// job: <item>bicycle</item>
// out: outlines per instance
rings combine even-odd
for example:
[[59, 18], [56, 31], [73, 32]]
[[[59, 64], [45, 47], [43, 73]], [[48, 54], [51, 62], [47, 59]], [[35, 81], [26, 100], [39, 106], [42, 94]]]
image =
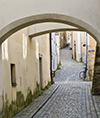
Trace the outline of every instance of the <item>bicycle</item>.
[[83, 69], [79, 74], [79, 76], [82, 80], [83, 78], [83, 81], [85, 81], [87, 72], [88, 69], [85, 67], [83, 67], [84, 71]]

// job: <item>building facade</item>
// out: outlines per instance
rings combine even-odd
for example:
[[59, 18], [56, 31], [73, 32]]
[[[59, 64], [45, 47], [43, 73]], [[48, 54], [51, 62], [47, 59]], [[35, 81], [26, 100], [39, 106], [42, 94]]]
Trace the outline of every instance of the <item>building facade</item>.
[[66, 47], [68, 43], [68, 33], [65, 31], [61, 32], [59, 34], [60, 45], [60, 49]]
[[87, 80], [91, 80], [93, 79], [94, 69], [95, 58], [96, 48], [97, 43], [94, 38], [85, 32], [74, 31], [72, 34], [72, 41], [73, 45], [72, 48], [73, 54], [72, 52], [73, 58], [74, 59], [78, 61], [83, 62], [85, 65], [87, 62], [87, 69], [88, 67], [87, 76]]
[[54, 74], [56, 70], [60, 60], [59, 57], [60, 57], [59, 53], [60, 55], [59, 50], [59, 33], [54, 32], [50, 34], [52, 35], [51, 36], [52, 46], [51, 44], [52, 52], [52, 71]]
[[3, 101], [4, 104], [2, 105], [3, 109], [3, 114], [4, 118], [9, 118], [16, 114], [18, 112], [24, 107], [26, 106], [34, 99], [39, 95], [41, 94], [41, 90], [42, 90], [51, 82], [50, 69], [50, 45], [49, 38], [50, 38], [49, 34], [47, 34], [33, 38], [30, 38], [29, 35], [29, 29], [28, 27], [26, 28], [21, 30], [17, 32], [8, 38], [2, 45], [2, 53], [3, 73], [3, 99], [2, 97]]
[[94, 67], [96, 56], [96, 49], [97, 43], [92, 36], [89, 35], [88, 43], [87, 50], [87, 69], [88, 67], [87, 76], [88, 81], [89, 80], [93, 80], [94, 72]]

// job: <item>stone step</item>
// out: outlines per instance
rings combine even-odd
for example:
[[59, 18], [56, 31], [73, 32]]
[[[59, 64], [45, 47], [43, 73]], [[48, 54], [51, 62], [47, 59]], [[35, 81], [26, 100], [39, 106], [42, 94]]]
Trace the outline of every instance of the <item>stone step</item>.
[[94, 78], [100, 78], [100, 74], [94, 74]]
[[96, 53], [96, 58], [99, 57], [100, 57], [100, 53]]
[[94, 77], [100, 77], [100, 72], [96, 73], [94, 73]]
[[100, 74], [100, 70], [96, 70], [95, 69], [94, 74]]
[[97, 54], [96, 55], [95, 59], [100, 59], [100, 54], [99, 53]]
[[96, 65], [95, 63], [94, 70], [100, 70], [100, 65]]
[[95, 64], [99, 64], [100, 62], [100, 60], [97, 60], [96, 58], [95, 63]]
[[98, 62], [95, 62], [95, 66], [100, 66], [100, 62], [96, 61]]
[[100, 57], [98, 55], [97, 57], [96, 55], [95, 60], [100, 60]]

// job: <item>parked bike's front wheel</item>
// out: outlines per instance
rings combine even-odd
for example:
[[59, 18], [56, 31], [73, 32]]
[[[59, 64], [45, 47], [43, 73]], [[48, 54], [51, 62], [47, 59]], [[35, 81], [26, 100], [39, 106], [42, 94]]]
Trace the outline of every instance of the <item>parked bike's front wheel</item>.
[[79, 74], [79, 78], [85, 80], [85, 76], [84, 71], [81, 71]]

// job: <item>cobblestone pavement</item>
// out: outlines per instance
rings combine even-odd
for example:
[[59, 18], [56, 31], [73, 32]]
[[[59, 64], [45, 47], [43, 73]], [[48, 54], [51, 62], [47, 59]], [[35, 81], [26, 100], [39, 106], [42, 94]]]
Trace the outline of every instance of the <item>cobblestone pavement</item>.
[[[100, 116], [100, 110], [99, 106], [96, 106], [99, 104], [95, 104], [96, 102], [100, 100], [100, 99], [97, 100], [98, 97], [96, 96], [92, 97], [91, 92], [91, 90], [92, 82], [87, 82], [82, 80], [78, 77], [78, 73], [81, 71], [83, 64], [84, 63], [80, 63], [72, 59], [71, 58], [72, 55], [71, 50], [67, 49], [69, 48], [65, 48], [60, 51], [61, 56], [61, 60], [62, 64], [61, 69], [57, 71], [54, 79], [55, 83], [55, 84], [59, 85], [59, 87], [55, 93], [53, 95], [43, 107], [33, 118], [99, 118]], [[96, 108], [98, 110], [98, 114], [96, 110]]]
[[49, 87], [50, 88], [46, 90], [42, 93], [43, 94], [36, 99], [32, 101], [34, 102], [32, 102], [26, 107], [22, 110], [16, 115], [12, 118], [30, 118], [34, 116], [42, 107], [48, 100], [48, 98], [49, 100], [51, 96], [52, 98], [52, 96], [58, 88], [59, 86], [56, 84], [52, 85]]
[[82, 81], [79, 77], [78, 78], [79, 73], [82, 69], [82, 66], [84, 66], [84, 64], [76, 61], [70, 58], [72, 58], [72, 51], [67, 48], [65, 48], [61, 50], [60, 55], [61, 55], [60, 58], [61, 56], [61, 61], [62, 65], [60, 70], [57, 71], [54, 79], [56, 83], [62, 82], [73, 81], [79, 81], [77, 82]]
[[100, 96], [92, 96], [91, 94], [91, 90], [92, 82], [84, 81], [83, 81], [78, 77], [78, 73], [81, 71], [83, 64], [84, 63], [80, 63], [71, 59], [72, 53], [71, 55], [71, 50], [67, 49], [69, 48], [65, 48], [61, 50], [61, 58], [62, 64], [61, 69], [57, 71], [54, 79], [55, 83], [54, 85], [53, 85], [27, 107], [14, 117], [15, 118], [100, 118]]

